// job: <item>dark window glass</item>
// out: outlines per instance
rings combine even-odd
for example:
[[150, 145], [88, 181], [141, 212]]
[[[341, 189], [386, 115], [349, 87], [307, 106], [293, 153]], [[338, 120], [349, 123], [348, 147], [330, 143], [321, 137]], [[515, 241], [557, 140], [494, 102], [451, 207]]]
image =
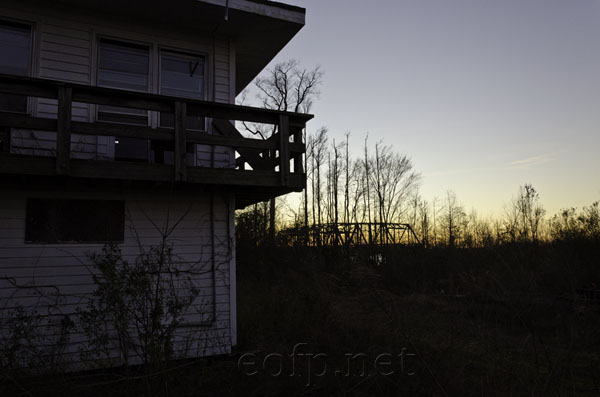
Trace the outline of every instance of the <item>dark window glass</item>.
[[[101, 39], [98, 48], [98, 85], [113, 88], [146, 92], [148, 87], [149, 75], [149, 51], [148, 47], [139, 46]], [[144, 110], [110, 106], [99, 106], [98, 117], [99, 121], [105, 121], [143, 125], [148, 125], [148, 112]]]
[[137, 162], [148, 162], [149, 158], [149, 140], [140, 138], [122, 137], [115, 137], [115, 159], [119, 160]]
[[[160, 67], [160, 94], [192, 99], [204, 99], [205, 70], [203, 57], [182, 54], [163, 51], [161, 52]], [[187, 129], [196, 130], [205, 130], [205, 122], [204, 117], [198, 116], [188, 116], [186, 122]], [[162, 112], [160, 116], [160, 127], [174, 128], [174, 117], [172, 113], [168, 113]]]
[[124, 238], [124, 201], [108, 200], [51, 199], [28, 199], [26, 209], [26, 223], [25, 238], [26, 242], [35, 243], [91, 243], [122, 242]]
[[[31, 27], [27, 25], [13, 23], [0, 21], [0, 73], [5, 74], [24, 76], [29, 75], [31, 59]], [[27, 112], [27, 97], [23, 96], [6, 94], [0, 94], [0, 111], [16, 112], [23, 113]]]
[[149, 51], [148, 47], [100, 39], [98, 53], [99, 60], [98, 84], [102, 86], [124, 89], [134, 91], [147, 91], [149, 70]]
[[[149, 47], [142, 46], [110, 40], [100, 39], [98, 47], [98, 85], [107, 87], [146, 92], [148, 88], [149, 76]], [[98, 121], [140, 125], [148, 125], [148, 111], [141, 109], [136, 109], [103, 105], [98, 107]], [[149, 140], [123, 137], [116, 137], [115, 142], [115, 159], [121, 160], [147, 162], [149, 155]]]

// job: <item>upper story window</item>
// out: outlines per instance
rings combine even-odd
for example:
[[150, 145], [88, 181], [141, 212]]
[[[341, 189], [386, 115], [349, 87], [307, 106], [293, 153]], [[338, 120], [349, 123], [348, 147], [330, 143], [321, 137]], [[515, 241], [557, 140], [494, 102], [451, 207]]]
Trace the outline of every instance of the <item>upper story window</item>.
[[147, 91], [149, 78], [149, 48], [146, 46], [119, 42], [105, 39], [101, 39], [99, 43], [99, 74], [98, 79], [99, 85], [136, 91]]
[[[99, 37], [98, 44], [97, 85], [133, 91], [149, 92], [153, 81], [158, 81], [158, 92], [163, 95], [202, 100], [206, 98], [206, 64], [204, 56], [162, 49], [155, 46], [135, 44]], [[125, 137], [115, 137], [114, 155], [116, 160], [163, 162], [169, 162], [168, 153], [173, 151], [172, 143]], [[97, 112], [97, 120], [102, 121], [145, 126], [149, 125], [170, 128], [174, 128], [174, 116], [172, 112], [150, 112], [143, 110], [114, 106], [100, 105]], [[200, 116], [188, 116], [186, 122], [187, 129], [202, 131], [206, 129], [205, 117]], [[156, 62], [157, 68], [150, 67]], [[193, 152], [193, 144], [188, 149]], [[150, 73], [154, 70], [155, 74]]]
[[[145, 92], [148, 91], [149, 81], [149, 47], [105, 39], [100, 39], [98, 45], [98, 86]], [[98, 112], [98, 120], [134, 124], [148, 125], [148, 112], [144, 110], [110, 106], [100, 106]]]
[[[203, 57], [168, 51], [161, 51], [160, 62], [160, 94], [193, 99], [205, 99], [205, 63]], [[187, 128], [197, 130], [204, 130], [205, 126], [204, 117], [198, 116], [187, 116]], [[160, 116], [160, 127], [173, 127], [174, 124], [173, 115], [163, 112]]]
[[188, 55], [166, 51], [162, 51], [161, 54], [160, 78], [161, 82], [161, 94], [194, 99], [204, 99], [204, 76], [205, 70], [203, 57]]
[[[0, 21], [0, 73], [14, 75], [29, 76], [31, 68], [32, 40], [32, 29], [31, 25]], [[23, 113], [27, 112], [27, 97], [15, 95], [3, 94], [0, 97], [0, 111], [18, 112]]]
[[[149, 83], [150, 47], [104, 39], [100, 39], [98, 43], [98, 85], [101, 86], [136, 91], [148, 92]], [[102, 105], [98, 107], [97, 121], [101, 121], [141, 125], [148, 125], [149, 117], [149, 112], [145, 110], [112, 106]], [[145, 162], [149, 160], [150, 148], [148, 140], [128, 137], [115, 137], [115, 159], [121, 160]]]

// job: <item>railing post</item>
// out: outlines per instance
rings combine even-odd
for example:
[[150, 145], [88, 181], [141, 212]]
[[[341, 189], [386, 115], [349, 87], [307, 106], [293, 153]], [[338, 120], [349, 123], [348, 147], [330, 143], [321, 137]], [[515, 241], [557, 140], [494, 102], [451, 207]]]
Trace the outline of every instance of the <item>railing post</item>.
[[56, 174], [68, 175], [70, 171], [71, 129], [72, 107], [72, 88], [69, 87], [62, 86], [58, 88], [58, 104], [57, 127], [56, 152]]
[[0, 153], [10, 153], [11, 135], [11, 129], [7, 127], [0, 127]]
[[[294, 173], [304, 173], [303, 157], [305, 153], [296, 153], [293, 157]], [[298, 127], [294, 127], [293, 132], [293, 143], [303, 143], [303, 128]]]
[[174, 160], [175, 170], [175, 181], [186, 181], [187, 177], [186, 166], [186, 157], [187, 153], [186, 148], [186, 103], [181, 101], [175, 101], [175, 120], [174, 124], [175, 130]]
[[289, 116], [282, 113], [279, 117], [279, 130], [280, 140], [279, 151], [280, 165], [279, 169], [281, 177], [281, 182], [282, 186], [287, 186], [289, 183], [289, 175], [290, 171], [289, 162]]

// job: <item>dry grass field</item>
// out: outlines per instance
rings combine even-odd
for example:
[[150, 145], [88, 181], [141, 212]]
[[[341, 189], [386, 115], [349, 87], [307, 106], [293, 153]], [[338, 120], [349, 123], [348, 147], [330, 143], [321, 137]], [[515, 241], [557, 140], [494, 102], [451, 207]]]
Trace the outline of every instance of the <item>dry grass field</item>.
[[255, 248], [238, 251], [238, 321], [239, 345], [233, 355], [193, 361], [177, 362], [160, 374], [118, 370], [37, 378], [5, 378], [2, 395], [241, 395], [287, 395], [526, 396], [596, 396], [600, 394], [600, 297], [596, 289], [600, 282], [598, 243], [582, 241], [541, 245], [509, 245], [477, 249], [398, 247], [372, 251], [364, 249], [350, 251], [339, 248]]

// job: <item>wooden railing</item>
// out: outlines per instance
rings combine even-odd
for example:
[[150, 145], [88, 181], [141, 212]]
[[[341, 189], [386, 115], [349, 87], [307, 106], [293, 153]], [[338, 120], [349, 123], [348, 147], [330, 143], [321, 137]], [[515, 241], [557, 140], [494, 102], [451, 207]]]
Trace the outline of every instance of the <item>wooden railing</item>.
[[[305, 186], [305, 176], [302, 159], [305, 152], [305, 145], [302, 139], [302, 130], [313, 115], [276, 111], [257, 108], [106, 88], [41, 79], [0, 75], [0, 93], [21, 95], [31, 97], [56, 99], [58, 103], [57, 119], [42, 118], [24, 114], [0, 112], [0, 127], [52, 131], [56, 132], [56, 151], [53, 165], [46, 159], [29, 160], [29, 163], [14, 154], [1, 154], [0, 173], [35, 173], [47, 175], [68, 175], [76, 177], [98, 177], [123, 179], [172, 180], [193, 183], [232, 184], [290, 187], [294, 191]], [[80, 160], [74, 159], [71, 154], [71, 134], [126, 137], [168, 142], [173, 147], [174, 165]], [[152, 128], [148, 126], [128, 125], [104, 122], [73, 121], [72, 110], [74, 102], [98, 105], [106, 105], [174, 114], [174, 128]], [[186, 143], [232, 147], [239, 155], [232, 169], [218, 169], [186, 165]], [[243, 136], [231, 121], [242, 121], [274, 125], [275, 134], [267, 139], [251, 139]], [[200, 116], [211, 122], [212, 132], [186, 130], [186, 116]]]

